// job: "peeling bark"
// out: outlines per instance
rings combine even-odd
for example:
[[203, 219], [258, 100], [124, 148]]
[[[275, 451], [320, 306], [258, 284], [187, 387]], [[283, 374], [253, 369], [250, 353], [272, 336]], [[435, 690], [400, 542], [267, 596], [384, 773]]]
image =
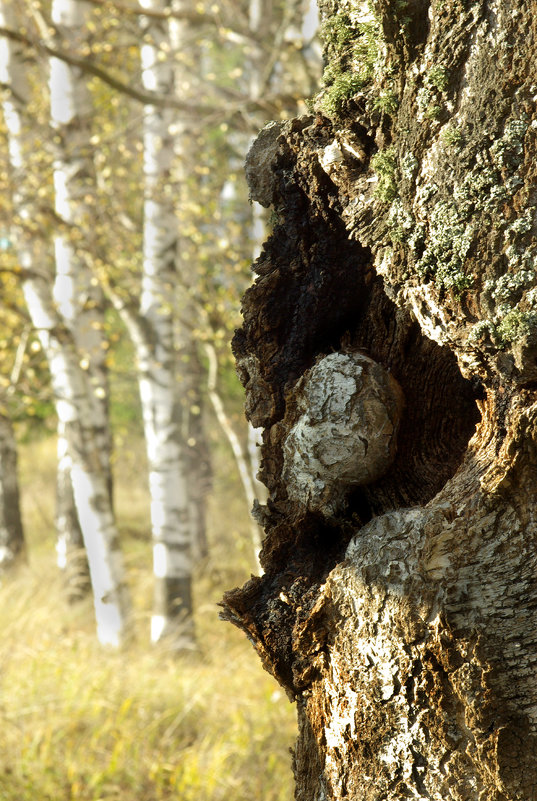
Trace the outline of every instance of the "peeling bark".
[[[438, 801], [529, 801], [537, 798], [537, 629], [536, 479], [537, 475], [537, 278], [533, 267], [537, 250], [535, 172], [537, 135], [536, 4], [518, 2], [410, 3], [403, 9], [382, 0], [369, 9], [356, 2], [320, 2], [326, 30], [344, 31], [326, 42], [328, 60], [349, 81], [345, 84], [327, 72], [316, 114], [263, 129], [245, 165], [253, 199], [273, 208], [274, 229], [254, 267], [258, 278], [243, 299], [244, 322], [234, 341], [238, 370], [246, 390], [246, 413], [254, 425], [264, 427], [262, 477], [271, 494], [259, 516], [266, 530], [261, 559], [265, 575], [226, 595], [223, 615], [246, 631], [265, 665], [298, 704], [299, 730], [294, 762], [298, 801], [428, 798]], [[340, 433], [332, 412], [342, 396], [335, 369], [323, 379], [329, 390], [319, 407], [326, 432], [316, 443], [320, 457], [293, 434], [299, 412], [313, 403], [303, 390], [317, 365], [365, 355], [394, 378], [402, 392], [395, 452], [369, 482], [355, 479], [365, 459], [359, 428], [349, 434], [359, 464], [348, 481], [347, 455], [331, 460]], [[343, 476], [332, 484], [344, 499], [326, 513], [321, 491], [307, 492], [308, 474], [290, 482], [289, 465], [313, 460], [317, 471]], [[354, 88], [344, 98], [334, 92], [343, 85]], [[315, 499], [303, 504], [300, 492]]]

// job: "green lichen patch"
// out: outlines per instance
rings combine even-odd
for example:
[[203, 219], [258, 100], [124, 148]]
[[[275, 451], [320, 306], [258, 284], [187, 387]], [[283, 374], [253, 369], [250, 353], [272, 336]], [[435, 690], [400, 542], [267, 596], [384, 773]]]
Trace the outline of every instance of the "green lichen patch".
[[461, 291], [471, 286], [473, 278], [466, 274], [464, 267], [472, 242], [474, 234], [473, 226], [468, 222], [461, 215], [454, 202], [444, 200], [437, 203], [433, 208], [429, 220], [427, 245], [423, 254], [416, 262], [416, 271], [421, 277], [432, 276], [439, 287]]
[[377, 197], [385, 202], [390, 203], [395, 199], [398, 193], [397, 178], [397, 158], [393, 146], [378, 152], [371, 158], [371, 166], [378, 178], [378, 184], [375, 193]]
[[523, 146], [524, 138], [528, 128], [528, 120], [520, 118], [510, 120], [506, 123], [502, 137], [492, 144], [490, 150], [490, 154], [495, 165], [503, 169], [510, 171], [516, 170], [522, 163], [524, 150]]
[[326, 56], [326, 65], [323, 75], [324, 90], [321, 101], [322, 110], [329, 115], [339, 114], [347, 100], [372, 81], [376, 62], [379, 54], [380, 25], [375, 15], [371, 12], [364, 18], [352, 19], [350, 13], [336, 13], [325, 20], [321, 28], [321, 37], [324, 44]]
[[[522, 295], [535, 281], [535, 264], [537, 260], [537, 248], [531, 244], [535, 221], [535, 207], [524, 210], [509, 222], [500, 222], [511, 199], [523, 182], [518, 172], [524, 158], [524, 140], [529, 123], [520, 115], [507, 120], [495, 141], [487, 132], [479, 148], [465, 149], [464, 127], [452, 123], [445, 127], [439, 138], [443, 146], [446, 181], [445, 185], [418, 181], [410, 209], [407, 200], [393, 199], [389, 217], [391, 241], [404, 242], [409, 251], [409, 261], [420, 278], [433, 280], [439, 288], [463, 291], [473, 286], [473, 277], [468, 268], [469, 259], [495, 218], [495, 231], [503, 232], [504, 248], [499, 251], [493, 290], [487, 289], [490, 304], [495, 310], [484, 328], [479, 328], [475, 335], [480, 337], [485, 330], [493, 341], [502, 345], [521, 334], [532, 320], [533, 308], [517, 308]], [[415, 180], [412, 154], [406, 153], [400, 160], [400, 175], [410, 180]], [[446, 87], [448, 79], [447, 72], [435, 71], [428, 83]], [[457, 163], [453, 164], [453, 148], [457, 153]], [[504, 259], [503, 275], [498, 269]]]
[[469, 334], [468, 339], [469, 344], [490, 344], [497, 349], [503, 349], [525, 338], [535, 334], [537, 330], [537, 310], [522, 310], [515, 307], [508, 312], [496, 323], [489, 319], [480, 321], [474, 325]]
[[391, 116], [396, 113], [399, 103], [397, 96], [392, 92], [386, 92], [384, 93], [380, 93], [373, 101], [373, 108]]
[[443, 92], [447, 90], [449, 83], [449, 72], [443, 65], [436, 65], [429, 70], [425, 78], [426, 82], [429, 86], [435, 87], [438, 91]]
[[[384, 85], [383, 91], [379, 92], [374, 100], [374, 108], [388, 114], [394, 114], [398, 106], [398, 98], [392, 87], [386, 84], [385, 79], [390, 77], [385, 66], [385, 45], [381, 22], [378, 14], [370, 0], [366, 0], [326, 17], [321, 27], [321, 36], [324, 45], [326, 66], [323, 75], [323, 84], [324, 88], [319, 97], [319, 108], [329, 116], [340, 116], [349, 100], [359, 92], [369, 89], [380, 78]], [[405, 0], [396, 0], [404, 4]]]
[[443, 144], [447, 147], [456, 147], [460, 146], [463, 140], [463, 135], [461, 130], [457, 127], [452, 125], [447, 125], [442, 132], [441, 137]]

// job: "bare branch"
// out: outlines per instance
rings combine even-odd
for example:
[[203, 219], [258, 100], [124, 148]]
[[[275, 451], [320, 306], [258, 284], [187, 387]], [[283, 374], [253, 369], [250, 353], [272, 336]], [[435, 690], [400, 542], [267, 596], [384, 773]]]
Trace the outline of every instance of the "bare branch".
[[209, 14], [192, 9], [179, 9], [168, 8], [162, 11], [144, 8], [138, 4], [123, 2], [119, 0], [86, 0], [93, 5], [100, 7], [108, 7], [135, 16], [143, 16], [148, 18], [165, 20], [174, 19], [185, 21], [194, 26], [202, 26], [207, 25], [221, 29], [224, 25], [231, 28], [230, 33], [238, 35], [248, 40], [256, 39], [247, 26], [239, 24], [235, 14], [232, 22], [222, 19], [215, 15]]
[[[248, 98], [226, 90], [225, 93], [233, 96], [233, 102], [220, 104], [203, 105], [198, 103], [191, 103], [183, 101], [174, 96], [168, 96], [155, 92], [137, 89], [126, 83], [86, 58], [82, 58], [52, 46], [41, 40], [34, 39], [18, 31], [0, 26], [0, 36], [4, 36], [9, 39], [44, 52], [48, 55], [59, 59], [96, 77], [112, 88], [132, 98], [145, 105], [151, 105], [159, 107], [175, 108], [197, 119], [213, 119], [223, 115], [227, 117], [237, 113], [262, 111], [270, 117], [277, 115], [280, 105], [277, 97], [252, 101]], [[222, 95], [219, 87], [214, 87]]]

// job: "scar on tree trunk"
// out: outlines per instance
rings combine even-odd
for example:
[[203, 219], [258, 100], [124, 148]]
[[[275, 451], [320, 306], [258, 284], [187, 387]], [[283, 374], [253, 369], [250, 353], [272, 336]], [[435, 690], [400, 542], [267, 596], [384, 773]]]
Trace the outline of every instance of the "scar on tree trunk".
[[[427, 338], [407, 311], [396, 307], [385, 292], [382, 279], [374, 272], [371, 251], [348, 237], [333, 185], [317, 161], [304, 162], [299, 144], [311, 138], [316, 146], [330, 141], [331, 132], [308, 116], [289, 123], [284, 135], [277, 124], [265, 129], [249, 156], [247, 166], [254, 199], [274, 206], [277, 222], [254, 267], [258, 279], [246, 293], [243, 302], [244, 324], [234, 337], [233, 348], [241, 381], [246, 389], [246, 412], [253, 425], [265, 427], [261, 476], [271, 493], [268, 504], [257, 512], [266, 532], [261, 559], [266, 574], [225, 595], [225, 615], [251, 635], [267, 669], [295, 696], [297, 690], [292, 673], [291, 633], [301, 617], [307, 619], [321, 583], [343, 556], [351, 535], [374, 517], [398, 508], [426, 504], [458, 469], [480, 416], [475, 401], [484, 397], [480, 383], [463, 379], [452, 352]], [[384, 475], [363, 486], [349, 487], [343, 514], [332, 516], [305, 509], [289, 498], [287, 484], [283, 481], [285, 440], [298, 414], [293, 397], [298, 379], [325, 357], [334, 353], [363, 354], [385, 369], [401, 388], [404, 406], [399, 425], [396, 456]], [[288, 596], [291, 586], [302, 598], [298, 614], [291, 604], [273, 600]]]

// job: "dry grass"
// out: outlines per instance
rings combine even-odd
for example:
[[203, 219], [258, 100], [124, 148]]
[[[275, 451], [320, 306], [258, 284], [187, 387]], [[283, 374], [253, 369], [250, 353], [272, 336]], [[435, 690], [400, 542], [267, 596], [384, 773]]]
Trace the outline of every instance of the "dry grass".
[[4, 636], [0, 656], [0, 728], [3, 736], [0, 752], [0, 801], [287, 801], [292, 797], [289, 747], [294, 737], [294, 711], [274, 681], [263, 670], [242, 634], [217, 619], [217, 602], [224, 589], [247, 578], [251, 560], [243, 507], [223, 454], [219, 456], [210, 518], [212, 555], [196, 584], [199, 657], [175, 659], [163, 648], [148, 647], [148, 605], [151, 592], [147, 506], [141, 455], [124, 453], [119, 465], [117, 507], [137, 614], [137, 641], [121, 653], [106, 652], [96, 644], [91, 600], [68, 608], [54, 562], [53, 510], [55, 455], [51, 440], [24, 446], [21, 462], [24, 513], [31, 562], [0, 588], [0, 625]]

